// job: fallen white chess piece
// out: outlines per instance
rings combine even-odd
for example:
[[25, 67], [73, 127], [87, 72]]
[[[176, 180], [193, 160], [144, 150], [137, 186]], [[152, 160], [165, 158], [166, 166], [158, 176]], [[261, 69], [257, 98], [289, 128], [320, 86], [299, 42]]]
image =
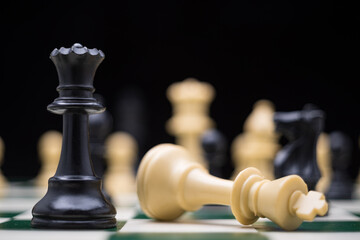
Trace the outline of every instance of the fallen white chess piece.
[[213, 204], [230, 205], [234, 215], [239, 222], [246, 225], [256, 222], [259, 217], [267, 217], [285, 230], [293, 230], [299, 227], [303, 220], [313, 220], [316, 215], [325, 215], [328, 209], [328, 205], [323, 194], [313, 191], [308, 192], [307, 185], [298, 175], [291, 175], [272, 181], [265, 179], [257, 168], [248, 168], [239, 173], [234, 181], [222, 179], [209, 175], [208, 171], [199, 164], [193, 161], [190, 153], [183, 147], [171, 144], [161, 144], [151, 149], [142, 159], [137, 176], [137, 191], [140, 204], [143, 210], [149, 217], [160, 220], [173, 220], [179, 217], [186, 211], [194, 211], [206, 204]]

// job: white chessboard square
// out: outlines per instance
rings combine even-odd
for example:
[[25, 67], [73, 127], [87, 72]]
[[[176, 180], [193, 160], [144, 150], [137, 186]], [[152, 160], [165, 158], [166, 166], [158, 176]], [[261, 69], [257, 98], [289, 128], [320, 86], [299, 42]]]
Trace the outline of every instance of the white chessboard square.
[[117, 211], [116, 218], [117, 221], [127, 221], [129, 219], [133, 218], [137, 213], [138, 212], [136, 208], [132, 207], [117, 207], [116, 210]]
[[0, 199], [0, 211], [2, 212], [6, 211], [9, 212], [13, 211], [20, 212], [30, 209], [37, 203], [38, 199], [34, 199], [28, 198], [30, 199], [7, 198], [3, 198], [5, 199]]
[[316, 221], [359, 221], [359, 217], [356, 216], [350, 212], [342, 208], [340, 208], [334, 205], [332, 205], [329, 209], [328, 211], [328, 215], [321, 217], [317, 217], [313, 220]]
[[162, 222], [149, 219], [132, 219], [127, 221], [123, 228], [119, 232], [134, 233], [156, 233], [179, 232], [201, 233], [218, 232], [239, 232], [254, 233], [258, 232], [251, 226], [246, 226], [242, 225], [234, 219], [218, 219], [196, 220], [185, 220], [170, 222]]
[[348, 211], [353, 212], [360, 213], [360, 199], [355, 199], [357, 200], [351, 199], [353, 200], [331, 200], [329, 201], [330, 207], [336, 207], [344, 209]]
[[11, 220], [11, 218], [0, 218], [0, 224], [7, 221]]
[[32, 210], [30, 209], [27, 210], [19, 214], [14, 217], [15, 220], [31, 220], [32, 218]]

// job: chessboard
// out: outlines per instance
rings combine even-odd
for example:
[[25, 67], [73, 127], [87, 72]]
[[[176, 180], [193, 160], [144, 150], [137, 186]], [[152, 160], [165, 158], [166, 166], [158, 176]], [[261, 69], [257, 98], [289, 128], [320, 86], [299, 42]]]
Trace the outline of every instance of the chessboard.
[[31, 227], [30, 222], [32, 217], [31, 210], [34, 205], [44, 194], [44, 189], [34, 187], [31, 182], [10, 183], [0, 200], [0, 239], [34, 239], [38, 240], [45, 239], [68, 239], [105, 240], [128, 239], [250, 239], [308, 239], [324, 239], [328, 240], [335, 239], [360, 239], [360, 200], [329, 200], [329, 213], [323, 217], [317, 217], [311, 222], [304, 221], [296, 231], [287, 231], [283, 230], [266, 218], [260, 218], [255, 224], [247, 226], [240, 224], [233, 216], [228, 206], [208, 205], [195, 212], [188, 212], [175, 221], [163, 222], [148, 218], [142, 211], [136, 199], [133, 203], [126, 206], [116, 206], [117, 212], [116, 218], [117, 222], [116, 228], [104, 230], [51, 230], [35, 229]]

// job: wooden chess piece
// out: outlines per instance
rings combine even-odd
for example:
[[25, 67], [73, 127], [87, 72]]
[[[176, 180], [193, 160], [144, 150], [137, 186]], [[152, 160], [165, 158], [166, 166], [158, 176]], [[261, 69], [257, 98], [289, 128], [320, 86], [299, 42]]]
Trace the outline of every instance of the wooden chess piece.
[[183, 147], [171, 144], [161, 144], [149, 150], [142, 160], [138, 170], [137, 179], [137, 191], [141, 207], [146, 215], [152, 218], [166, 221], [176, 219], [186, 211], [194, 211], [206, 204], [230, 205], [232, 212], [241, 224], [252, 224], [260, 217], [267, 217], [281, 227], [287, 230], [295, 230], [305, 220], [313, 220], [316, 215], [323, 215], [327, 212], [328, 206], [322, 193], [312, 191], [308, 192], [306, 184], [299, 176], [293, 175], [272, 181], [265, 179], [256, 168], [248, 168], [239, 173], [234, 182], [209, 175], [208, 171], [198, 163], [194, 162], [190, 153]]
[[55, 173], [59, 162], [61, 150], [62, 142], [62, 135], [60, 132], [53, 130], [49, 130], [41, 135], [38, 144], [38, 153], [41, 163], [41, 167], [38, 175], [35, 180], [36, 185], [42, 188], [48, 187], [48, 181]]
[[275, 108], [273, 103], [270, 100], [262, 99], [255, 102], [252, 111], [244, 123], [243, 132], [235, 138], [231, 146], [232, 159], [235, 167], [232, 178], [235, 179], [239, 172], [249, 167], [254, 167], [260, 170], [267, 179], [274, 179], [274, 174], [273, 161], [280, 147], [278, 141], [279, 137], [275, 130], [275, 126], [273, 121], [273, 117]]
[[183, 146], [193, 154], [195, 160], [205, 166], [206, 166], [206, 162], [203, 157], [203, 153], [201, 145], [201, 135], [209, 128], [215, 127], [215, 123], [209, 116], [209, 106], [214, 97], [215, 93], [213, 86], [208, 83], [198, 81], [197, 79], [189, 78], [181, 82], [172, 83], [167, 90], [167, 96], [173, 107], [173, 116], [167, 123], [166, 128], [169, 133], [175, 136], [176, 144]]
[[125, 132], [115, 132], [108, 136], [105, 143], [107, 165], [108, 166], [104, 176], [105, 189], [108, 192], [116, 206], [126, 206], [131, 205], [135, 202], [136, 196], [135, 171], [134, 167], [137, 156], [137, 151], [138, 147], [134, 137]]
[[60, 96], [53, 101], [47, 108], [50, 112], [63, 115], [63, 139], [60, 160], [55, 175], [49, 179], [47, 194], [33, 207], [31, 225], [32, 227], [41, 228], [84, 229], [91, 229], [112, 228], [116, 226], [116, 211], [113, 205], [106, 200], [101, 190], [102, 180], [95, 175], [90, 157], [89, 142], [89, 114], [102, 113], [105, 109], [93, 96], [94, 89], [93, 84], [93, 79], [97, 68], [104, 58], [104, 54], [101, 50], [85, 48], [80, 44], [75, 44], [70, 48], [53, 49], [50, 58], [56, 66], [60, 83], [57, 89]]

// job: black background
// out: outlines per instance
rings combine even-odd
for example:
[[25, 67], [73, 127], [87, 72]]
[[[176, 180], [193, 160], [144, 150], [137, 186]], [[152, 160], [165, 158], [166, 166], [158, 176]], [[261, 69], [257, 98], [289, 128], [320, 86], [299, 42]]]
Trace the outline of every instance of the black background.
[[211, 116], [230, 143], [242, 130], [242, 125], [256, 100], [263, 98], [273, 101], [278, 111], [300, 110], [307, 102], [315, 104], [326, 112], [326, 132], [340, 130], [350, 135], [354, 144], [354, 159], [358, 159], [359, 116], [359, 70], [359, 14], [356, 7], [344, 1], [193, 1], [148, 1], [132, 0], [107, 2], [85, 1], [12, 1], [1, 7], [1, 67], [0, 90], [1, 115], [0, 134], [7, 146], [2, 167], [3, 173], [10, 179], [35, 177], [39, 168], [36, 147], [37, 141], [42, 133], [51, 129], [62, 130], [62, 117], [46, 111], [46, 107], [58, 96], [56, 89], [58, 82], [56, 70], [48, 55], [54, 48], [69, 47], [77, 41], [90, 48], [100, 48], [106, 56], [96, 73], [94, 84], [96, 91], [105, 97], [107, 109], [115, 115], [116, 100], [122, 92], [135, 87], [143, 94], [146, 110], [142, 120], [145, 132], [140, 154], [156, 144], [173, 141], [173, 137], [166, 133], [165, 123], [171, 116], [171, 106], [165, 95], [166, 89], [170, 84], [191, 76], [210, 83], [216, 88], [216, 97], [211, 106]]

